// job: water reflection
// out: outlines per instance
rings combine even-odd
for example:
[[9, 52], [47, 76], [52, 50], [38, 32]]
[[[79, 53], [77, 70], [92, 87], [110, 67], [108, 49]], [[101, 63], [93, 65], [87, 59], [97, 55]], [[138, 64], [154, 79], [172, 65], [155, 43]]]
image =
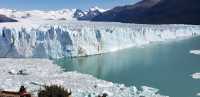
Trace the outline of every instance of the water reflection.
[[121, 51], [99, 55], [93, 56], [76, 58], [68, 59], [61, 59], [56, 62], [63, 67], [67, 71], [73, 71], [75, 70], [79, 72], [84, 73], [90, 74], [96, 77], [106, 80], [119, 83], [123, 83], [126, 85], [134, 85], [138, 86], [145, 85], [157, 88], [160, 88], [161, 94], [168, 95], [172, 97], [195, 97], [195, 93], [200, 92], [200, 86], [197, 85], [200, 84], [200, 81], [192, 79], [189, 75], [195, 72], [200, 72], [200, 56], [191, 54], [190, 55], [189, 51], [195, 49], [200, 49], [199, 40], [200, 42], [200, 37], [195, 38], [170, 42], [152, 44], [144, 47], [138, 47], [127, 49]]

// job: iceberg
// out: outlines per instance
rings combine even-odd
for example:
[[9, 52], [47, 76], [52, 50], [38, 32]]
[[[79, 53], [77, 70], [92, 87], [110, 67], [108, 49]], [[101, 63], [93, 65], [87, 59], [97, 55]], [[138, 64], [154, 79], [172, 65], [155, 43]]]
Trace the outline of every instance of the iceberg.
[[198, 96], [200, 96], [200, 93], [195, 94]]
[[[195, 73], [191, 75], [193, 79], [200, 80], [200, 73], [198, 72], [196, 73]], [[200, 96], [200, 93], [197, 93], [196, 96]]]
[[200, 50], [191, 50], [190, 52], [191, 54], [200, 55]]
[[193, 79], [200, 79], [200, 73], [195, 73], [191, 75]]
[[197, 36], [200, 34], [200, 27], [195, 25], [150, 25], [136, 24], [114, 23], [95, 22], [79, 21], [53, 21], [33, 22], [29, 22], [23, 21], [25, 22], [11, 23], [6, 23], [0, 24], [0, 57], [5, 57], [14, 58], [18, 57], [23, 58], [57, 58], [70, 57], [85, 56], [105, 53], [107, 52], [111, 52], [135, 46], [139, 46], [147, 44], [154, 42], [171, 40], [175, 39], [182, 38]]

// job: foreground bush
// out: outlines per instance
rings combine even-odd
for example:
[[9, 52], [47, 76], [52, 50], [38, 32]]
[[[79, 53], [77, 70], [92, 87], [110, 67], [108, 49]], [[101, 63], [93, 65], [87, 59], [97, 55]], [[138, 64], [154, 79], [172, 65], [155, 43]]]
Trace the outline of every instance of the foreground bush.
[[45, 86], [44, 90], [39, 90], [38, 95], [38, 97], [71, 97], [71, 93], [72, 95], [71, 91], [67, 91], [67, 90], [63, 88], [65, 87], [54, 85], [50, 85], [52, 86]]

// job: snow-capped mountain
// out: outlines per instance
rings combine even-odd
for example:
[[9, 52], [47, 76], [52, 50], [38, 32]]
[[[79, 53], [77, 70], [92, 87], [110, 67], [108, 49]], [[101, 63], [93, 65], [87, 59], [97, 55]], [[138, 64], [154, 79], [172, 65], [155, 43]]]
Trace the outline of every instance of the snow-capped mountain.
[[74, 18], [79, 18], [85, 16], [85, 14], [88, 14], [83, 11], [79, 9], [75, 9], [77, 10], [74, 12]]
[[96, 16], [106, 11], [107, 10], [97, 7], [93, 7], [88, 10], [86, 11], [83, 11], [79, 9], [76, 10], [74, 16], [76, 18], [79, 20], [90, 20], [94, 18]]
[[39, 21], [54, 20], [72, 20], [73, 18], [74, 12], [73, 10], [65, 9], [61, 10], [49, 11], [33, 10], [29, 11], [20, 11], [8, 9], [0, 9], [0, 14], [3, 14], [7, 16], [8, 17], [13, 18], [19, 21]]
[[12, 9], [0, 9], [0, 14], [2, 14], [8, 17], [15, 19], [19, 21], [38, 21], [55, 20], [74, 20], [78, 19], [83, 20], [89, 20], [93, 18], [95, 16], [105, 11], [107, 10], [105, 10], [97, 7], [93, 7], [86, 11], [83, 11], [78, 9], [74, 9], [70, 10], [71, 9], [66, 9], [50, 11], [35, 10], [25, 11], [20, 11]]
[[96, 6], [91, 8], [90, 7], [89, 11], [96, 11], [97, 10], [102, 13], [103, 12], [107, 11], [109, 9], [104, 9]]

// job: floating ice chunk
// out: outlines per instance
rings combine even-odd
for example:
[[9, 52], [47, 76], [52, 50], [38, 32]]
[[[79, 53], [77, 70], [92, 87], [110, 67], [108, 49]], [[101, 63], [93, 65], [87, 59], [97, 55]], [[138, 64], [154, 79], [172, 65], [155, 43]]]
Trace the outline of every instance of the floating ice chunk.
[[56, 84], [57, 85], [61, 85], [61, 87], [64, 83], [64, 81], [59, 79], [54, 79], [56, 80], [53, 80], [47, 84], [49, 85]]
[[113, 85], [114, 84], [110, 82], [108, 83], [101, 83], [97, 84], [97, 87], [112, 87]]
[[44, 84], [37, 82], [30, 82], [30, 84], [40, 86], [44, 86]]
[[12, 75], [16, 75], [17, 73], [18, 72], [13, 69], [8, 72], [8, 73]]
[[200, 93], [195, 94], [198, 96], [200, 96]]
[[190, 53], [193, 54], [200, 55], [200, 50], [191, 50]]
[[200, 79], [200, 73], [194, 73], [193, 75], [192, 73], [192, 78], [195, 79]]
[[136, 94], [138, 91], [138, 90], [135, 86], [131, 86], [130, 88], [132, 91], [132, 92]]
[[28, 73], [26, 69], [22, 70], [24, 69], [20, 70], [16, 73], [19, 75], [28, 75]]
[[145, 86], [140, 87], [144, 90], [142, 91], [146, 91], [156, 93], [160, 90], [158, 89], [146, 86]]
[[140, 87], [142, 88], [142, 90], [140, 94], [139, 93], [140, 96], [151, 97], [155, 97], [156, 93], [160, 90], [158, 89], [145, 86]]

